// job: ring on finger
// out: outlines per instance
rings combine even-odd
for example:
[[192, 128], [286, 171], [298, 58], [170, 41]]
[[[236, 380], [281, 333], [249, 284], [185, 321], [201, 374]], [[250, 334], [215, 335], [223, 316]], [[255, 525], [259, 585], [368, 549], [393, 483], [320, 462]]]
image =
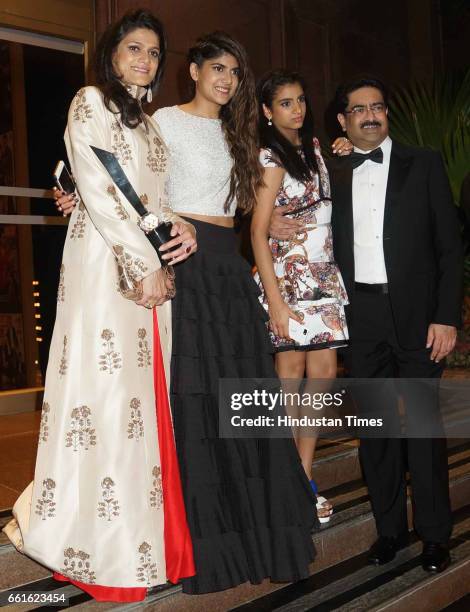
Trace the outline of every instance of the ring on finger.
[[164, 268], [164, 272], [166, 276], [169, 280], [174, 280], [175, 278], [175, 272], [171, 264], [169, 264]]

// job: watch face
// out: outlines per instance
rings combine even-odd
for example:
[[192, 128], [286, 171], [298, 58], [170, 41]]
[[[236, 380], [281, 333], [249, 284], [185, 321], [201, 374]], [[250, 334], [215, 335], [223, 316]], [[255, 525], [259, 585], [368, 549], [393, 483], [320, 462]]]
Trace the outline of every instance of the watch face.
[[160, 225], [160, 221], [157, 215], [150, 212], [140, 218], [138, 222], [139, 226], [143, 231], [148, 232], [154, 229]]

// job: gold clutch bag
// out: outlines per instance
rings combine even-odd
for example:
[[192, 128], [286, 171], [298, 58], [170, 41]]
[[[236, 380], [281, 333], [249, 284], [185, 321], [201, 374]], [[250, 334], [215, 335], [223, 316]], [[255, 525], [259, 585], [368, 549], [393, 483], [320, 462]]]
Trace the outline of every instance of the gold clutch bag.
[[116, 244], [113, 249], [116, 258], [117, 270], [117, 281], [119, 292], [127, 299], [134, 301], [139, 300], [142, 296], [142, 286], [141, 281], [136, 279], [131, 267], [126, 259], [126, 255], [122, 246]]
[[132, 279], [125, 267], [118, 263], [117, 267], [118, 277], [118, 285], [120, 293], [127, 299], [134, 301], [138, 301], [142, 296], [142, 285], [140, 281], [136, 281]]

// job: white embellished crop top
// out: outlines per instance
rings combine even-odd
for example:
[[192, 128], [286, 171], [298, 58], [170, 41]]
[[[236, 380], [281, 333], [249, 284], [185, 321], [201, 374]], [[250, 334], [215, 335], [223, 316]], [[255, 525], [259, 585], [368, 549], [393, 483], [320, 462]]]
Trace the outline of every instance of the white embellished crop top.
[[220, 120], [194, 116], [175, 106], [158, 109], [153, 116], [157, 123], [170, 153], [169, 174], [169, 202], [173, 211], [182, 214], [189, 213], [212, 216], [222, 216], [233, 217], [235, 213], [236, 203], [232, 201], [229, 211], [225, 212], [224, 207], [230, 186], [230, 174], [233, 162], [222, 129]]

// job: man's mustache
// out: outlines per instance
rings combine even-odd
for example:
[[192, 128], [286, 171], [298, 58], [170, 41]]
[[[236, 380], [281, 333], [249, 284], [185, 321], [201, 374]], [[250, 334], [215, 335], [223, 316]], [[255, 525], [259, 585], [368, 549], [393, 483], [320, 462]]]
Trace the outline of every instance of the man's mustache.
[[378, 121], [364, 121], [360, 126], [361, 128], [368, 127], [381, 127], [382, 124]]

